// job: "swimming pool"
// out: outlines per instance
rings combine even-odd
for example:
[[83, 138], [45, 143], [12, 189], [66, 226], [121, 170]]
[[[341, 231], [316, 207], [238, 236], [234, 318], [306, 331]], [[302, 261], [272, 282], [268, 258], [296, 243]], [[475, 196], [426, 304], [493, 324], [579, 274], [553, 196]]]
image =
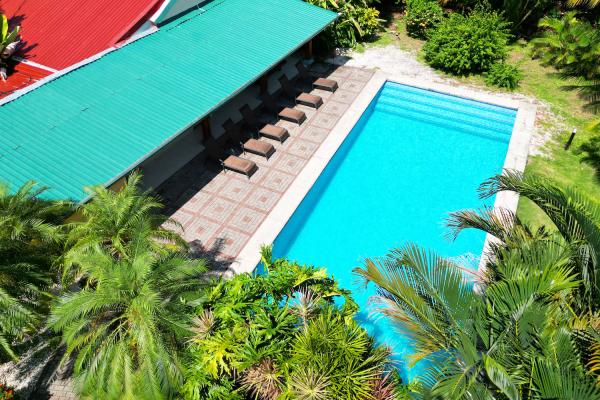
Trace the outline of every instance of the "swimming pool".
[[[401, 364], [410, 350], [410, 344], [384, 320], [370, 316], [369, 297], [375, 293], [372, 284], [365, 290], [351, 271], [366, 257], [383, 256], [392, 248], [407, 242], [414, 242], [448, 257], [464, 256], [473, 260], [472, 267], [476, 268], [485, 238], [481, 232], [465, 232], [453, 243], [445, 239], [446, 230], [444, 222], [449, 212], [493, 203], [494, 199], [479, 201], [476, 190], [482, 181], [502, 170], [516, 114], [514, 110], [390, 82], [386, 82], [287, 223], [274, 242], [274, 255], [324, 267], [345, 287], [351, 290], [361, 309], [358, 319], [380, 342], [392, 346], [396, 358]], [[401, 365], [402, 376], [409, 379], [418, 373], [418, 366], [410, 371]]]

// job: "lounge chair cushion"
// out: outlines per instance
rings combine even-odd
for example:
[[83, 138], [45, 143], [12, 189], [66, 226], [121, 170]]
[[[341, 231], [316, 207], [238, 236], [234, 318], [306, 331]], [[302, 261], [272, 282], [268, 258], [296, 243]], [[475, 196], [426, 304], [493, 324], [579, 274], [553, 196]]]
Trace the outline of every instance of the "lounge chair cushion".
[[270, 143], [262, 141], [255, 139], [248, 139], [243, 145], [244, 150], [249, 152], [263, 156], [269, 158], [270, 156], [275, 150], [274, 146]]
[[307, 93], [302, 93], [296, 98], [296, 102], [299, 104], [305, 105], [317, 109], [323, 104], [323, 99], [319, 96]]
[[303, 111], [286, 107], [279, 113], [279, 117], [282, 119], [289, 121], [294, 122], [298, 124], [302, 124], [306, 119], [306, 115]]
[[338, 86], [337, 81], [329, 79], [321, 78], [319, 78], [314, 81], [313, 86], [316, 88], [329, 91], [334, 92], [338, 89]]
[[267, 124], [259, 131], [259, 135], [282, 142], [286, 140], [290, 136], [288, 131], [284, 127], [276, 126], [271, 124]]
[[224, 168], [247, 175], [249, 177], [255, 172], [258, 167], [253, 161], [243, 159], [239, 157], [233, 155], [229, 155], [223, 162]]

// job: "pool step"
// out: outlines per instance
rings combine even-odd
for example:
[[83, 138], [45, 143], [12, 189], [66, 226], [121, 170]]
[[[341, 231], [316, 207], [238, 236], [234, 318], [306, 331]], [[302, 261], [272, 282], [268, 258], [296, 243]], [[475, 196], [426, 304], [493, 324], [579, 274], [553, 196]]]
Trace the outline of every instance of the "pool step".
[[516, 110], [468, 99], [428, 90], [418, 88], [391, 82], [387, 82], [382, 93], [396, 93], [409, 94], [437, 101], [451, 103], [455, 105], [459, 105], [470, 108], [489, 112], [514, 118], [516, 115]]
[[451, 121], [478, 129], [494, 131], [498, 133], [510, 136], [512, 132], [513, 124], [511, 123], [500, 122], [488, 119], [466, 114], [458, 110], [452, 111], [440, 108], [423, 103], [411, 102], [387, 96], [381, 96], [378, 100], [378, 105], [383, 105], [390, 109], [409, 110], [427, 116], [432, 116], [442, 118], [447, 121]]
[[419, 104], [454, 113], [458, 113], [471, 116], [508, 124], [513, 124], [515, 117], [515, 113], [509, 114], [503, 112], [499, 112], [495, 110], [483, 109], [460, 103], [453, 102], [450, 100], [427, 96], [404, 91], [384, 88], [381, 93], [380, 98], [392, 101], [405, 101], [416, 104]]
[[450, 128], [468, 134], [477, 136], [504, 143], [509, 143], [510, 135], [492, 130], [458, 122], [434, 115], [428, 115], [424, 113], [398, 107], [391, 107], [384, 104], [378, 104], [375, 108], [376, 111], [390, 114], [413, 120], [417, 120], [429, 124], [435, 125], [446, 128]]

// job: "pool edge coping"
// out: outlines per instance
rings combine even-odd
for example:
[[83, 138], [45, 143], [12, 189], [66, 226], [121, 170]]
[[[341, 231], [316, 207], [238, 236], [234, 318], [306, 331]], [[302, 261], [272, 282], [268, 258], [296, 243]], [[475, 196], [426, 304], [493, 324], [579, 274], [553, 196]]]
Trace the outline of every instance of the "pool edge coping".
[[[527, 162], [530, 140], [534, 129], [536, 106], [526, 102], [508, 99], [464, 87], [457, 87], [421, 79], [375, 71], [374, 74], [333, 128], [329, 134], [285, 192], [281, 198], [243, 248], [231, 265], [230, 270], [236, 274], [250, 272], [254, 270], [260, 261], [260, 249], [262, 245], [274, 242], [279, 234], [316, 181], [384, 84], [389, 81], [486, 103], [507, 108], [516, 109], [517, 113], [503, 168], [523, 172]], [[502, 192], [496, 195], [494, 208], [504, 208], [516, 212], [519, 197], [516, 193]], [[490, 244], [495, 238], [490, 235], [486, 235], [478, 270], [484, 265]]]

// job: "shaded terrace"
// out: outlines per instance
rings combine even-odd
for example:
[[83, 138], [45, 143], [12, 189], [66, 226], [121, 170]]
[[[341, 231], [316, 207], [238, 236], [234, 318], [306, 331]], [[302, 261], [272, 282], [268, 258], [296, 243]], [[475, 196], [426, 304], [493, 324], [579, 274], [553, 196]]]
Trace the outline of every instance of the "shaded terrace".
[[229, 171], [223, 172], [216, 163], [209, 161], [203, 153], [194, 158], [162, 184], [156, 191], [166, 205], [166, 212], [183, 226], [182, 236], [191, 243], [194, 254], [214, 260], [216, 268], [226, 268], [235, 258], [305, 165], [360, 92], [374, 72], [370, 70], [342, 66], [332, 70], [327, 65], [314, 65], [313, 72], [337, 81], [340, 87], [333, 93], [315, 88], [311, 93], [323, 97], [324, 104], [317, 110], [301, 105], [294, 106], [307, 114], [307, 120], [301, 125], [273, 118], [273, 122], [288, 129], [290, 136], [284, 143], [264, 138], [275, 146], [276, 151], [268, 160], [263, 157], [248, 153], [240, 156], [258, 163], [259, 169], [250, 179], [243, 175]]

